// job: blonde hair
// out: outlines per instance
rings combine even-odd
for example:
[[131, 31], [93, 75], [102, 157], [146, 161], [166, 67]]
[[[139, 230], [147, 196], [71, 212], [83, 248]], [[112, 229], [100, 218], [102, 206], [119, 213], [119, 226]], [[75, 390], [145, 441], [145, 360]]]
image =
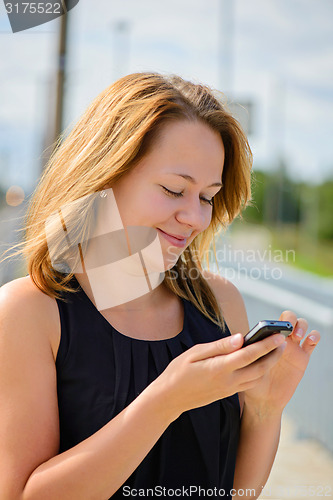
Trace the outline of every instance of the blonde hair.
[[[63, 291], [75, 291], [70, 282], [73, 274], [61, 274], [52, 267], [45, 232], [45, 221], [64, 205], [101, 190], [106, 184], [110, 186], [133, 168], [152, 146], [162, 125], [169, 120], [202, 121], [220, 134], [225, 148], [225, 160], [222, 177], [223, 187], [214, 198], [211, 223], [205, 231], [196, 237], [183, 253], [173, 268], [165, 273], [165, 284], [176, 294], [191, 301], [200, 311], [223, 329], [224, 325], [223, 315], [212, 290], [203, 276], [203, 259], [215, 235], [237, 216], [250, 198], [250, 172], [252, 164], [252, 154], [246, 137], [239, 124], [209, 87], [186, 81], [177, 76], [166, 77], [156, 73], [136, 73], [121, 78], [103, 91], [97, 96], [66, 138], [60, 138], [33, 196], [27, 214], [25, 239], [22, 252], [27, 259], [29, 273], [36, 286], [51, 297], [59, 297]], [[86, 228], [83, 224], [79, 231], [85, 232]]]

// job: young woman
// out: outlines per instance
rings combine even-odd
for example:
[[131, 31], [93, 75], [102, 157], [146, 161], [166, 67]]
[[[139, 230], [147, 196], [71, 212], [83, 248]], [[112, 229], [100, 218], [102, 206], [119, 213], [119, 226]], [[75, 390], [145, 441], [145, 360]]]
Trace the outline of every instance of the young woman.
[[[149, 496], [212, 496], [257, 498], [267, 479], [277, 450], [282, 410], [296, 389], [320, 335], [315, 330], [304, 339], [308, 322], [287, 310], [279, 318], [292, 322], [294, 329], [287, 341], [277, 334], [242, 349], [243, 337], [249, 327], [243, 300], [232, 283], [203, 269], [203, 260], [217, 230], [231, 222], [250, 197], [251, 151], [240, 127], [209, 88], [172, 77], [142, 73], [125, 76], [99, 95], [55, 152], [32, 199], [27, 221], [24, 251], [28, 261], [29, 275], [1, 287], [0, 309], [0, 497], [7, 500], [83, 500]], [[154, 233], [147, 243], [156, 244], [150, 269], [144, 239], [137, 245], [129, 228], [136, 228], [139, 240], [146, 227]], [[148, 289], [140, 285], [145, 277]]]

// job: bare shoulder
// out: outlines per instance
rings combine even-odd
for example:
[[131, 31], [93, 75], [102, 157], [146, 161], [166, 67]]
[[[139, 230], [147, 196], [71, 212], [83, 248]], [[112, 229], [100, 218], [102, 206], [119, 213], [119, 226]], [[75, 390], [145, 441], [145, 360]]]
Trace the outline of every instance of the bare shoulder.
[[[36, 335], [40, 335], [50, 343], [55, 359], [60, 339], [60, 319], [57, 305], [55, 300], [44, 293], [34, 284], [30, 276], [28, 276], [11, 281], [0, 288], [0, 323], [4, 326], [9, 323], [18, 327], [25, 325], [24, 328], [16, 328], [15, 331], [18, 336], [29, 329]], [[6, 327], [1, 329], [2, 334], [7, 331]]]
[[0, 457], [0, 498], [20, 498], [28, 477], [41, 464], [58, 453], [59, 446], [59, 421], [57, 397], [57, 380], [54, 356], [50, 339], [56, 328], [57, 322], [56, 302], [39, 290], [28, 277], [15, 280], [3, 286], [0, 290]]
[[205, 269], [202, 274], [207, 281], [214, 293], [218, 302], [221, 307], [224, 318], [232, 334], [239, 333], [239, 332], [245, 335], [249, 329], [247, 314], [243, 298], [236, 286], [224, 277]]

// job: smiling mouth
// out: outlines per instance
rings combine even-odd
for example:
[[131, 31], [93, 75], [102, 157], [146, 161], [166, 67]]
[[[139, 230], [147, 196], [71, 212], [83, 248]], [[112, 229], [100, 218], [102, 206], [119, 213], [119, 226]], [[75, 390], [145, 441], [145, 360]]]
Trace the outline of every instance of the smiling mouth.
[[156, 228], [160, 234], [172, 244], [175, 246], [180, 247], [181, 247], [185, 246], [188, 239], [189, 238], [185, 237], [174, 236], [170, 234], [165, 232], [159, 228]]

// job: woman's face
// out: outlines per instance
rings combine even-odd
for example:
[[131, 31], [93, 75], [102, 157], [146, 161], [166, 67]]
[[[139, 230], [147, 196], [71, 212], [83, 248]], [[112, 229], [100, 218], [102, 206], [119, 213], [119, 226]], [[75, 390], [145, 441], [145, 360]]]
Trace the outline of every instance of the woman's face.
[[147, 155], [128, 173], [112, 186], [117, 204], [124, 226], [147, 226], [156, 229], [159, 235], [166, 270], [170, 269], [176, 262], [181, 254], [197, 235], [206, 229], [210, 225], [212, 214], [212, 199], [220, 189], [224, 159], [224, 147], [220, 135], [202, 122], [179, 121], [167, 123], [162, 129], [159, 136]]

